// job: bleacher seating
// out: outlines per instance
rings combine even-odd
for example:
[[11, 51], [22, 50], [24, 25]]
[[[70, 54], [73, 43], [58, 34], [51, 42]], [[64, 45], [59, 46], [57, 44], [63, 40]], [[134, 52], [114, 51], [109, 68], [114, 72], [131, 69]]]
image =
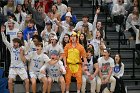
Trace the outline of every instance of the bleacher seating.
[[[124, 32], [125, 38], [125, 40], [123, 36], [122, 35], [121, 40], [125, 42], [126, 43], [120, 43], [120, 52], [122, 56], [122, 60], [125, 65], [125, 71], [123, 79], [124, 79], [125, 86], [128, 88], [128, 93], [132, 93], [133, 92], [129, 92], [135, 90], [140, 91], [140, 66], [136, 65], [134, 61], [134, 54], [135, 54], [133, 50], [135, 47], [135, 41], [133, 40], [129, 40], [130, 34], [126, 32]], [[118, 43], [119, 36], [118, 32], [115, 31], [115, 26], [113, 25], [110, 27], [106, 21], [105, 16], [106, 16], [104, 12], [102, 11], [99, 15], [98, 20], [102, 22], [103, 22], [104, 27], [106, 24], [106, 44], [108, 48], [109, 46], [112, 50], [111, 51], [111, 55], [114, 56], [118, 51], [119, 50], [118, 47], [119, 41]], [[69, 7], [70, 5], [73, 9], [73, 14], [76, 14], [79, 21], [81, 20], [83, 15], [86, 14], [88, 14], [91, 22], [93, 21], [94, 11], [92, 10], [92, 6], [91, 4], [92, 0], [83, 0], [83, 6], [80, 6], [80, 0], [69, 0]], [[24, 84], [22, 81], [21, 83], [19, 78], [15, 83], [14, 87], [15, 93], [23, 93], [25, 92], [24, 88]], [[60, 88], [58, 84], [54, 83], [51, 91], [54, 92], [58, 93], [60, 92]], [[76, 90], [76, 83], [74, 82], [72, 82], [70, 90], [71, 92], [75, 92]], [[39, 92], [41, 89], [41, 83], [40, 83], [37, 85], [38, 87], [37, 91]], [[3, 66], [4, 68], [5, 64], [4, 63], [0, 63], [2, 67]], [[2, 52], [2, 51], [0, 51], [0, 58], [1, 60]], [[116, 49], [113, 50], [113, 48], [114, 48]], [[137, 93], [139, 92], [134, 92]], [[135, 71], [135, 75], [134, 73]], [[134, 67], [136, 68], [133, 68]], [[88, 88], [89, 90], [89, 87]]]

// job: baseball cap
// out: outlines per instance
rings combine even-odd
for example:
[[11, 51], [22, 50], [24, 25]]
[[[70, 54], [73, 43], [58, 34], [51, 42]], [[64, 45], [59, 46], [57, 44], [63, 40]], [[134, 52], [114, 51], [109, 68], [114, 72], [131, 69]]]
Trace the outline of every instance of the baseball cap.
[[68, 13], [67, 11], [66, 16], [72, 17], [71, 13], [69, 11]]
[[57, 50], [52, 50], [51, 53], [51, 55], [55, 55], [58, 56], [59, 54]]

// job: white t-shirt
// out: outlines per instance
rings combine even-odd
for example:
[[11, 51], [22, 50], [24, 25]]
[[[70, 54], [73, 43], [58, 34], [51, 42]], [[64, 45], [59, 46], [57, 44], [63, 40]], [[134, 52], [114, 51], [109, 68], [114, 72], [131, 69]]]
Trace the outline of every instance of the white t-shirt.
[[61, 17], [67, 12], [67, 6], [66, 5], [61, 3], [60, 5], [56, 4], [56, 5], [58, 8], [58, 12], [60, 13]]
[[[61, 76], [61, 75], [66, 73], [66, 71], [63, 65], [63, 62], [59, 60], [58, 62], [52, 65], [51, 65], [48, 63], [44, 64], [44, 66], [40, 69], [42, 70], [46, 69], [48, 73], [48, 76], [53, 77], [57, 77]], [[64, 72], [60, 72], [60, 69], [64, 70], [62, 71]]]
[[114, 65], [114, 59], [110, 57], [109, 56], [108, 60], [105, 60], [104, 57], [100, 57], [99, 59], [98, 57], [99, 70], [100, 68], [103, 75], [108, 75], [108, 74], [111, 66], [113, 69]]
[[10, 35], [10, 41], [11, 43], [13, 39], [16, 38], [17, 38], [17, 31], [18, 33], [19, 29], [15, 28], [12, 30], [11, 30], [7, 28], [6, 31], [6, 35]]
[[[45, 42], [48, 42], [49, 40], [49, 35], [52, 33], [56, 35], [55, 31], [52, 30], [52, 28], [50, 32], [47, 31], [47, 29], [43, 30], [41, 33], [41, 37], [43, 38]], [[43, 33], [45, 32], [45, 35], [43, 37]]]
[[2, 38], [3, 41], [6, 46], [9, 50], [11, 54], [11, 62], [10, 67], [24, 68], [24, 64], [21, 59], [20, 56], [20, 48], [14, 48], [12, 44], [8, 42], [5, 36], [4, 32], [1, 32]]
[[90, 41], [90, 44], [92, 44], [94, 48], [94, 53], [96, 56], [100, 56], [100, 40], [94, 39]]
[[70, 26], [66, 21], [62, 21], [61, 23], [63, 27], [64, 25], [68, 30]]
[[[83, 21], [79, 21], [76, 25], [74, 29], [72, 30], [75, 30], [82, 29]], [[92, 24], [88, 22], [89, 31], [92, 31], [93, 26], [92, 25]]]
[[52, 44], [49, 44], [48, 46], [44, 48], [44, 52], [46, 52], [50, 58], [51, 54], [51, 51], [56, 50], [59, 54], [64, 53], [64, 51], [61, 45], [57, 44], [55, 45], [57, 46], [52, 46]]
[[50, 61], [49, 57], [45, 54], [43, 53], [42, 53], [38, 55], [36, 51], [33, 51], [31, 52], [27, 55], [25, 56], [28, 61], [29, 59], [30, 63], [29, 68], [30, 72], [39, 72], [41, 67], [46, 63]]

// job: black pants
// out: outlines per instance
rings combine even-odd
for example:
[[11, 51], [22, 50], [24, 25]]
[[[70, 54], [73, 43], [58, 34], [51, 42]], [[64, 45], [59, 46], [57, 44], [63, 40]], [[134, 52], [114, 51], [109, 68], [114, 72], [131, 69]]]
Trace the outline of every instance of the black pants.
[[114, 77], [116, 80], [116, 85], [114, 93], [126, 93], [124, 83], [122, 78], [120, 78], [122, 77], [118, 78], [114, 76]]
[[120, 25], [122, 25], [124, 21], [124, 15], [118, 15], [113, 17], [114, 23], [116, 23]]
[[140, 44], [136, 44], [136, 50], [139, 50], [140, 52]]
[[136, 34], [134, 30], [132, 29], [134, 28], [129, 28], [128, 30], [131, 34], [131, 35], [134, 39], [135, 41], [136, 37]]

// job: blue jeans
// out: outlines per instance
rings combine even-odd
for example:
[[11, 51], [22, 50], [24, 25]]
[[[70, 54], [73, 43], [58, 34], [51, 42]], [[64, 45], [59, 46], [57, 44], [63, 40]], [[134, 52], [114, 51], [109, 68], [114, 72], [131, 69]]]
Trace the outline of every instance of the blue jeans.
[[8, 82], [7, 78], [0, 78], [0, 93], [4, 93], [4, 91], [6, 88], [8, 84]]

